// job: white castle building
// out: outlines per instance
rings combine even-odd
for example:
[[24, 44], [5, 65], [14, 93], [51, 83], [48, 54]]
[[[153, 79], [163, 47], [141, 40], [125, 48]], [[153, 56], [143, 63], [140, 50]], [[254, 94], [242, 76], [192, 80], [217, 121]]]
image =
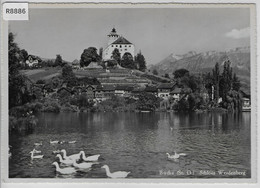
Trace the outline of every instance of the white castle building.
[[108, 44], [106, 48], [104, 49], [103, 54], [103, 60], [110, 60], [112, 55], [112, 53], [116, 47], [119, 50], [121, 58], [126, 52], [130, 53], [133, 57], [134, 59], [134, 45], [126, 39], [124, 37], [120, 36], [116, 33], [116, 29], [114, 27], [108, 36], [107, 34], [108, 38]]

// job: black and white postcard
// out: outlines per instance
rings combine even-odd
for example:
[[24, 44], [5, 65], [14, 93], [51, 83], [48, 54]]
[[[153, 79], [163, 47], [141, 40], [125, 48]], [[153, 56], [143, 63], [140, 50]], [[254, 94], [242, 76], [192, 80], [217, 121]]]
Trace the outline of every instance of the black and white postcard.
[[[216, 4], [133, 3], [48, 3], [20, 2], [25, 4], [24, 8], [17, 2], [10, 6], [7, 1], [2, 6], [3, 15], [1, 24], [2, 28], [1, 91], [1, 152], [2, 179], [6, 182], [120, 182], [191, 183], [255, 183], [257, 170], [256, 145], [257, 135], [256, 110], [256, 5], [254, 1], [247, 4]], [[16, 14], [25, 16], [20, 19], [15, 19]]]

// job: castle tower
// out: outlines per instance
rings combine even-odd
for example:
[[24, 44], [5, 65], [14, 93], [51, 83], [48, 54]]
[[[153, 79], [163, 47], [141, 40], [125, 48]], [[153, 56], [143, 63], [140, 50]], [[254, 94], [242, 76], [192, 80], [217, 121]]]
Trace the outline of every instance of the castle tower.
[[115, 40], [119, 38], [119, 36], [116, 32], [116, 30], [114, 27], [108, 36], [107, 34], [108, 38], [108, 45], [109, 45], [115, 41]]

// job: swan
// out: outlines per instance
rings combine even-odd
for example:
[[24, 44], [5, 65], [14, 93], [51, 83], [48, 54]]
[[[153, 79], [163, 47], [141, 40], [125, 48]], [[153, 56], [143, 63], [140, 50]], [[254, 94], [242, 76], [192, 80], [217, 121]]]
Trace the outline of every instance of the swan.
[[56, 169], [56, 171], [62, 174], [71, 174], [76, 172], [76, 170], [74, 168], [70, 167], [63, 168], [61, 169], [58, 164], [59, 163], [55, 162], [51, 164], [54, 165], [55, 165]]
[[61, 153], [61, 150], [55, 150], [51, 153], [56, 154], [57, 154]]
[[69, 156], [68, 157], [65, 149], [63, 149], [62, 148], [61, 153], [63, 153], [63, 158], [65, 159], [78, 160], [80, 159], [81, 154], [82, 150], [80, 153], [71, 155]]
[[41, 153], [41, 151], [39, 151], [34, 148], [32, 151], [34, 153]]
[[61, 163], [67, 165], [72, 165], [73, 164], [73, 160], [67, 159], [65, 159], [63, 160], [61, 155], [59, 154], [55, 157], [58, 157], [60, 162]]
[[51, 138], [50, 140], [50, 144], [58, 144], [60, 142], [56, 140], [57, 141], [51, 141]]
[[186, 156], [186, 154], [184, 153], [176, 154], [178, 153], [174, 152], [174, 155], [171, 155], [168, 153], [165, 154], [167, 155], [169, 159], [177, 159], [181, 156]]
[[42, 159], [44, 155], [38, 155], [34, 156], [34, 152], [33, 151], [29, 152], [31, 153], [31, 159]]
[[73, 144], [76, 143], [76, 140], [72, 141], [68, 141], [69, 144]]
[[170, 130], [173, 131], [173, 127], [170, 127]]
[[60, 144], [64, 144], [66, 142], [64, 141], [59, 141], [58, 143]]
[[111, 173], [109, 169], [108, 165], [105, 165], [100, 168], [104, 168], [106, 171], [106, 175], [111, 178], [123, 178], [127, 177], [127, 175], [131, 172], [119, 171]]
[[42, 145], [42, 141], [39, 143], [34, 143], [35, 146], [41, 146]]
[[91, 168], [91, 166], [95, 163], [84, 163], [86, 162], [80, 163], [78, 164], [75, 159], [73, 162], [73, 166], [77, 168], [84, 169]]
[[85, 154], [85, 153], [86, 152], [82, 151], [79, 153], [82, 154], [82, 159], [85, 161], [97, 161], [99, 159], [100, 155], [101, 154], [86, 157]]

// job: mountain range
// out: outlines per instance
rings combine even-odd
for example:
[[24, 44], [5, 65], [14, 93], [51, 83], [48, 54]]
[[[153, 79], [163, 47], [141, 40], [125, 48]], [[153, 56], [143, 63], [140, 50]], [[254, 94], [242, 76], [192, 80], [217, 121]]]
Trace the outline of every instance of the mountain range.
[[170, 76], [175, 70], [183, 68], [186, 69], [192, 73], [202, 73], [211, 72], [217, 62], [220, 64], [220, 69], [223, 69], [223, 65], [225, 60], [230, 60], [233, 71], [236, 73], [240, 80], [242, 85], [241, 89], [246, 93], [250, 93], [250, 47], [240, 47], [226, 51], [221, 52], [219, 51], [210, 51], [199, 53], [192, 51], [182, 55], [177, 55], [173, 53], [161, 61], [156, 64], [148, 66], [149, 69], [152, 70], [156, 69], [160, 75], [164, 75], [167, 72]]

